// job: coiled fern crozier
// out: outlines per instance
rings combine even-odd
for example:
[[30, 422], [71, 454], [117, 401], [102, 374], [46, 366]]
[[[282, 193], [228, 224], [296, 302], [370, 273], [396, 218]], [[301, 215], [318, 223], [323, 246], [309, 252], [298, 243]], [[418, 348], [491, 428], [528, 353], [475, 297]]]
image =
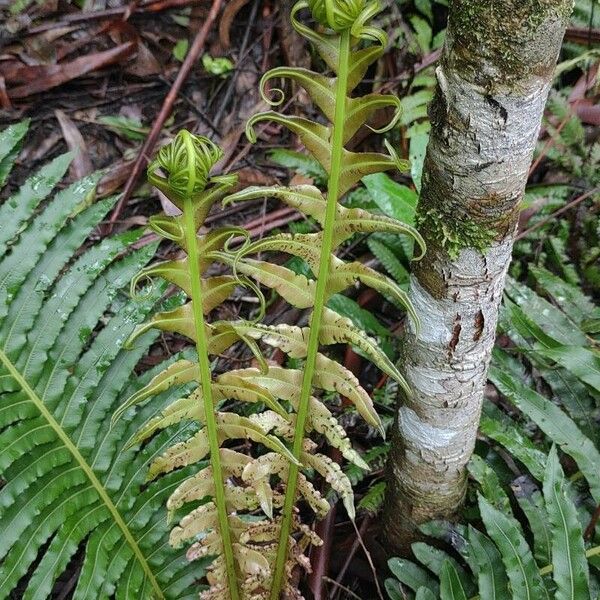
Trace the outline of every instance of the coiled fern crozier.
[[[247, 137], [255, 142], [254, 126], [264, 120], [276, 121], [295, 133], [328, 173], [326, 193], [311, 185], [288, 187], [250, 187], [224, 198], [225, 204], [265, 197], [277, 198], [316, 220], [322, 231], [310, 234], [278, 234], [251, 244], [247, 233], [237, 228], [217, 229], [201, 236], [197, 233], [213, 203], [223, 198], [236, 181], [233, 176], [210, 176], [210, 171], [222, 153], [208, 140], [182, 131], [149, 167], [149, 179], [181, 209], [181, 216], [151, 218], [153, 230], [182, 247], [187, 257], [145, 268], [133, 282], [133, 287], [144, 277], [160, 276], [180, 288], [190, 300], [172, 312], [158, 314], [135, 334], [131, 341], [151, 327], [181, 333], [196, 342], [197, 359], [176, 362], [127, 401], [115, 415], [173, 386], [195, 383], [196, 389], [148, 422], [132, 441], [138, 443], [166, 426], [189, 419], [200, 427], [194, 435], [178, 443], [150, 466], [150, 478], [199, 462], [200, 470], [181, 485], [168, 500], [171, 514], [189, 503], [191, 509], [170, 534], [172, 544], [192, 543], [187, 557], [216, 556], [203, 599], [258, 599], [301, 598], [290, 577], [294, 566], [309, 567], [303, 549], [321, 541], [300, 521], [296, 506], [299, 494], [320, 518], [329, 511], [329, 504], [307, 479], [309, 471], [319, 473], [342, 498], [350, 518], [354, 518], [352, 486], [338, 464], [317, 451], [311, 433], [319, 434], [348, 460], [366, 469], [367, 465], [351, 445], [346, 433], [314, 390], [334, 392], [349, 399], [367, 423], [384, 431], [369, 395], [350, 371], [321, 352], [321, 346], [343, 343], [356, 346], [409, 393], [403, 377], [374, 340], [326, 305], [331, 296], [361, 281], [404, 307], [417, 321], [404, 291], [385, 276], [359, 262], [347, 263], [335, 256], [335, 249], [356, 233], [383, 232], [409, 235], [425, 250], [417, 231], [393, 219], [358, 209], [347, 209], [338, 202], [364, 175], [407, 167], [386, 141], [389, 154], [349, 152], [344, 146], [377, 109], [392, 107], [395, 114], [383, 132], [394, 126], [401, 112], [397, 97], [375, 94], [353, 99], [350, 94], [359, 85], [369, 66], [384, 53], [386, 34], [368, 23], [381, 9], [377, 0], [349, 0], [333, 2], [297, 2], [292, 11], [292, 26], [312, 43], [332, 72], [331, 76], [284, 66], [265, 74], [260, 87], [266, 100], [266, 84], [274, 78], [288, 78], [303, 86], [331, 124], [327, 125], [270, 111], [249, 119]], [[240, 283], [262, 296], [259, 285], [272, 289], [297, 308], [310, 310], [309, 327], [286, 324], [269, 325], [247, 320], [207, 322], [207, 317]], [[238, 341], [245, 343], [259, 361], [261, 367], [232, 370], [216, 377], [211, 374], [210, 359]], [[280, 265], [251, 257], [257, 252], [283, 252], [306, 260], [316, 279], [308, 278]], [[257, 343], [278, 348], [292, 358], [304, 360], [303, 370], [268, 365]], [[223, 446], [224, 440], [246, 438], [257, 443], [248, 455]], [[254, 412], [249, 418], [226, 411], [232, 401], [255, 403]], [[207, 269], [214, 261], [231, 267], [231, 275], [206, 277]], [[318, 30], [310, 28], [298, 19], [307, 8], [318, 23]], [[271, 90], [273, 106], [283, 102], [282, 90]], [[230, 238], [243, 237], [242, 249], [231, 251]]]

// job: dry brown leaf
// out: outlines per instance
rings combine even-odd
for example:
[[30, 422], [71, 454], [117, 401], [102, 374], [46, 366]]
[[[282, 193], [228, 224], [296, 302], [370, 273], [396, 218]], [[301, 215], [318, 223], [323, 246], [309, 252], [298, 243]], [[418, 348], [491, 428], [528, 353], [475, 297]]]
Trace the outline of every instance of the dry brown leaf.
[[230, 34], [230, 29], [237, 14], [250, 0], [233, 0], [227, 4], [220, 21], [219, 28], [219, 37], [223, 50], [229, 49], [231, 45]]
[[81, 76], [112, 64], [118, 63], [127, 59], [134, 53], [136, 44], [131, 41], [106, 51], [86, 55], [69, 62], [54, 65], [32, 66], [25, 66], [18, 70], [17, 78], [28, 83], [11, 89], [8, 92], [11, 99], [23, 98], [58, 86], [66, 82], [77, 78]]
[[70, 151], [74, 153], [74, 157], [69, 169], [69, 174], [72, 180], [80, 179], [90, 174], [93, 170], [93, 166], [83, 137], [74, 122], [61, 110], [55, 110], [55, 115], [60, 125], [63, 136]]
[[128, 22], [121, 20], [115, 20], [106, 25], [104, 29], [115, 43], [119, 44], [127, 42], [132, 42], [136, 44], [137, 51], [134, 57], [128, 63], [125, 70], [128, 73], [140, 77], [145, 77], [162, 73], [162, 69], [160, 64], [153, 54], [142, 40], [140, 35], [136, 28]]
[[123, 161], [112, 165], [107, 169], [105, 174], [101, 179], [98, 185], [97, 192], [97, 197], [102, 198], [108, 196], [121, 188], [129, 176], [134, 161]]

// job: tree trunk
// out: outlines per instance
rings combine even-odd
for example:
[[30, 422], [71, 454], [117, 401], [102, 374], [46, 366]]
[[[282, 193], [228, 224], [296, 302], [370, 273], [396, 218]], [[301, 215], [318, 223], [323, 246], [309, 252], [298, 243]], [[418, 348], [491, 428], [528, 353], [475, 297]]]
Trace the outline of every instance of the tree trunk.
[[564, 30], [572, 7], [572, 0], [451, 0], [446, 44], [436, 73], [438, 85], [430, 111], [432, 130], [425, 163], [419, 210], [419, 228], [429, 247], [425, 258], [414, 266], [410, 295], [422, 322], [420, 332], [410, 329], [405, 340], [403, 369], [414, 395], [399, 406], [389, 462], [389, 483], [384, 515], [384, 529], [388, 543], [397, 550], [411, 541], [415, 525], [433, 518], [451, 517], [465, 497], [466, 467], [474, 447], [483, 395], [506, 272], [510, 261], [519, 210]]

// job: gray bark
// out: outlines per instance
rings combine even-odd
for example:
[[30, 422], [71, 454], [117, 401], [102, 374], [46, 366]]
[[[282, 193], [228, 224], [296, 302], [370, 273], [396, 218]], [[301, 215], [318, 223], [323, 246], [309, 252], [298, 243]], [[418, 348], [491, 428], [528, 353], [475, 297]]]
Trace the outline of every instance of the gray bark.
[[425, 163], [422, 192], [419, 205], [419, 227], [429, 247], [425, 259], [414, 266], [410, 295], [422, 322], [420, 333], [409, 328], [404, 347], [404, 370], [414, 396], [404, 400], [398, 410], [389, 463], [389, 482], [384, 515], [384, 532], [391, 547], [402, 548], [413, 538], [415, 524], [434, 518], [451, 517], [465, 497], [467, 464], [474, 448], [488, 366], [495, 337], [498, 310], [511, 254], [518, 214], [547, 97], [566, 24], [572, 5], [571, 0], [451, 0], [447, 39], [437, 73], [438, 86], [430, 111], [432, 130]]

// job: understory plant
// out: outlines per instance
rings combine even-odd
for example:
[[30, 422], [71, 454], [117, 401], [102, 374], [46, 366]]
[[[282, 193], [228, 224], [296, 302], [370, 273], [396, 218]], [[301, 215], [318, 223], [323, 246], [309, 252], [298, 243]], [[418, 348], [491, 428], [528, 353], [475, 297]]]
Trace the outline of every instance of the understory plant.
[[[174, 431], [155, 436], [143, 449], [125, 444], [154, 411], [173, 400], [167, 392], [151, 406], [129, 415], [110, 430], [110, 414], [153, 375], [152, 370], [138, 378], [134, 370], [158, 335], [154, 331], [141, 336], [134, 351], [124, 350], [123, 341], [154, 307], [164, 291], [164, 284], [146, 292], [142, 301], [132, 303], [123, 288], [153, 256], [157, 244], [140, 245], [143, 230], [134, 230], [93, 243], [87, 240], [111, 209], [116, 198], [96, 199], [97, 173], [54, 192], [71, 164], [71, 153], [54, 158], [7, 196], [0, 208], [0, 598], [46, 599], [68, 593], [72, 599], [119, 598], [183, 600], [193, 598], [197, 592], [195, 581], [205, 570], [203, 564], [190, 565], [180, 553], [168, 546], [168, 532], [162, 507], [172, 489], [188, 475], [183, 469], [158, 483], [146, 484], [147, 465], [169, 447]], [[20, 122], [0, 132], [0, 187], [5, 185], [28, 129], [28, 122]]]
[[[350, 371], [320, 350], [323, 345], [352, 344], [409, 393], [401, 373], [373, 339], [326, 305], [332, 296], [359, 282], [378, 290], [415, 317], [404, 291], [392, 280], [359, 262], [346, 262], [335, 255], [336, 249], [356, 233], [386, 232], [410, 236], [424, 250], [421, 238], [413, 228], [391, 218], [364, 210], [345, 208], [339, 201], [365, 175], [407, 167], [387, 142], [388, 154], [350, 152], [344, 146], [377, 109], [392, 108], [393, 115], [384, 131], [394, 126], [401, 112], [397, 97], [372, 94], [357, 99], [351, 96], [371, 64], [384, 53], [386, 34], [368, 23], [380, 10], [378, 1], [347, 2], [297, 2], [292, 11], [293, 28], [312, 43], [332, 73], [326, 74], [280, 66], [265, 75], [260, 86], [264, 97], [276, 105], [283, 101], [283, 91], [266, 89], [274, 78], [290, 79], [304, 87], [330, 124], [270, 111], [251, 117], [246, 130], [250, 141], [256, 141], [255, 126], [262, 121], [275, 121], [296, 134], [326, 172], [326, 191], [310, 185], [251, 187], [225, 197], [225, 204], [266, 197], [282, 200], [316, 221], [322, 227], [318, 233], [275, 235], [252, 243], [244, 230], [226, 227], [198, 235], [212, 204], [223, 198], [236, 180], [231, 176], [215, 176], [209, 173], [222, 154], [209, 140], [182, 131], [172, 143], [161, 150], [149, 169], [149, 180], [181, 210], [181, 216], [155, 216], [149, 223], [159, 235], [175, 243], [184, 251], [184, 257], [147, 267], [133, 280], [133, 287], [146, 278], [160, 277], [179, 288], [185, 303], [171, 311], [157, 314], [130, 338], [131, 345], [151, 327], [182, 334], [196, 343], [196, 356], [175, 362], [132, 397], [113, 415], [116, 422], [125, 411], [168, 389], [185, 387], [181, 398], [144, 425], [130, 443], [150, 439], [157, 431], [176, 423], [190, 422], [193, 430], [150, 466], [150, 479], [196, 464], [196, 472], [173, 492], [167, 504], [171, 516], [181, 509], [187, 513], [171, 533], [172, 545], [191, 544], [187, 558], [215, 557], [208, 578], [210, 586], [201, 596], [207, 599], [302, 598], [292, 577], [295, 566], [309, 567], [304, 548], [321, 540], [302, 522], [300, 506], [308, 506], [321, 518], [331, 506], [308, 479], [318, 473], [342, 499], [350, 519], [354, 519], [352, 485], [338, 463], [319, 451], [319, 441], [339, 449], [344, 458], [363, 469], [369, 468], [321, 397], [322, 391], [346, 397], [368, 424], [384, 432], [369, 395]], [[293, 306], [308, 311], [308, 325], [261, 323], [262, 309], [254, 320], [210, 321], [210, 313], [239, 285], [250, 287], [264, 304], [261, 287], [272, 289]], [[213, 373], [210, 362], [238, 341], [251, 350], [259, 366]], [[270, 252], [285, 253], [305, 260], [315, 277], [298, 274], [285, 266], [253, 256]], [[268, 347], [277, 348], [293, 360], [296, 368], [274, 365], [262, 355]], [[300, 21], [298, 14], [309, 9], [317, 24], [314, 30]], [[228, 275], [209, 276], [209, 269], [218, 263], [231, 269]], [[244, 453], [227, 440], [244, 439], [254, 442]], [[240, 403], [252, 403], [249, 416], [238, 415]], [[234, 237], [242, 245], [234, 251]]]
[[[467, 469], [473, 482], [462, 523], [434, 522], [422, 526], [423, 533], [437, 541], [432, 544], [421, 540], [412, 545], [414, 560], [391, 559], [389, 565], [395, 577], [385, 581], [390, 600], [416, 598], [420, 600], [492, 598], [583, 600], [597, 599], [600, 593], [600, 530], [598, 523], [600, 496], [600, 376], [600, 357], [598, 353], [598, 307], [582, 289], [581, 281], [571, 282], [546, 268], [554, 265], [554, 255], [540, 253], [535, 266], [527, 252], [527, 284], [508, 278], [499, 327], [505, 337], [503, 349], [495, 348], [489, 376], [499, 395], [497, 401], [485, 400], [480, 425], [480, 441]], [[564, 257], [562, 268], [575, 266]], [[542, 234], [551, 240], [550, 226]], [[515, 264], [512, 272], [521, 272], [521, 265]], [[446, 549], [439, 548], [440, 542], [448, 544]], [[528, 238], [519, 244], [530, 244]]]

